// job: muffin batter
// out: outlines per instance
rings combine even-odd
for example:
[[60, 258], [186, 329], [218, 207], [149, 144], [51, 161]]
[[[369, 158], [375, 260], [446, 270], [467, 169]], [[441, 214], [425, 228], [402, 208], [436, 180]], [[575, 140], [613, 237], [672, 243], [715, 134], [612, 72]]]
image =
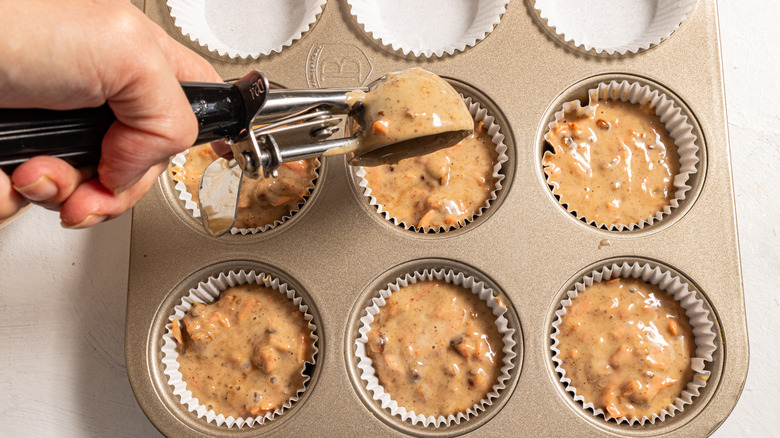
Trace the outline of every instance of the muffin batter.
[[495, 318], [487, 304], [469, 290], [441, 281], [424, 281], [409, 285], [392, 294], [370, 325], [366, 353], [372, 360], [379, 382], [398, 405], [419, 414], [436, 417], [464, 412], [485, 398], [501, 374], [503, 342], [495, 323]]
[[553, 193], [560, 196], [560, 202], [588, 220], [608, 225], [626, 225], [646, 220], [669, 205], [675, 191], [673, 180], [679, 171], [679, 156], [673, 140], [651, 106], [635, 104], [618, 100], [603, 100], [594, 105], [596, 109], [590, 116], [567, 113], [545, 137], [554, 152], [545, 152], [542, 162], [548, 183], [553, 187]]
[[202, 404], [220, 414], [236, 418], [263, 415], [282, 406], [304, 388], [305, 377], [303, 373], [306, 362], [312, 362], [313, 351], [311, 333], [301, 312], [285, 295], [257, 284], [246, 284], [227, 289], [221, 293], [218, 300], [210, 304], [195, 303], [182, 320], [186, 331], [182, 331], [177, 320], [172, 321], [172, 333], [177, 342], [178, 360], [183, 380], [196, 399]]
[[483, 124], [478, 122], [474, 133], [456, 145], [424, 156], [408, 158], [393, 164], [365, 168], [368, 185], [377, 201], [390, 215], [410, 226], [414, 225], [423, 230], [446, 228], [465, 225], [465, 221], [470, 219], [484, 206], [495, 186], [493, 169], [498, 159], [495, 145], [485, 131]]
[[[359, 155], [368, 151], [372, 152], [362, 156], [360, 165], [374, 165], [395, 162], [403, 158], [429, 153], [455, 143], [470, 133], [473, 128], [473, 120], [463, 100], [451, 85], [437, 75], [418, 68], [403, 71], [387, 74], [386, 81], [367, 93], [360, 91], [351, 92], [348, 96], [350, 102], [362, 100], [363, 119], [366, 126], [353, 126], [353, 131], [361, 130], [359, 137], [360, 149], [355, 153]], [[387, 145], [420, 138], [406, 148], [394, 147], [385, 149], [373, 150]], [[452, 133], [452, 135], [434, 141], [426, 136], [443, 133]]]
[[651, 417], [674, 402], [696, 373], [691, 368], [691, 359], [695, 353], [695, 344], [692, 330], [684, 310], [673, 296], [639, 279], [618, 278], [593, 284], [573, 300], [559, 326], [559, 358], [571, 384], [585, 400], [604, 410], [612, 417], [640, 418], [644, 416]]
[[[274, 178], [265, 178], [261, 176], [257, 179], [243, 178], [239, 196], [237, 216], [234, 226], [238, 228], [254, 228], [272, 224], [297, 208], [312, 187], [318, 164], [317, 159], [309, 159], [280, 164], [278, 171], [278, 176]], [[198, 185], [201, 176], [206, 167], [218, 157], [209, 144], [191, 147], [186, 156], [186, 162], [183, 167], [171, 166], [170, 170], [172, 179], [183, 182], [192, 196], [193, 201], [198, 202]]]

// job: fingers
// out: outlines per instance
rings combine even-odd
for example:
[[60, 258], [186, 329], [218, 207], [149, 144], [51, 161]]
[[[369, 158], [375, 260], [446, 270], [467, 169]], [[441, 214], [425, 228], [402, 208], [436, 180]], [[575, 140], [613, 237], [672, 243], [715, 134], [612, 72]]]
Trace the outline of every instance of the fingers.
[[159, 46], [161, 48], [179, 81], [186, 82], [222, 82], [222, 79], [209, 62], [205, 59], [176, 41], [166, 34], [164, 30], [151, 20], [147, 20], [147, 24], [155, 37]]
[[98, 168], [99, 180], [110, 192], [118, 194], [137, 183], [146, 173], [150, 166], [168, 159], [172, 155], [181, 151], [192, 145], [195, 140], [185, 140], [186, 143], [180, 143], [163, 135], [143, 131], [126, 125], [122, 123], [114, 123], [104, 137], [101, 159]]
[[80, 185], [62, 205], [60, 209], [61, 225], [66, 228], [86, 228], [116, 217], [136, 204], [152, 186], [158, 177], [167, 167], [167, 160], [152, 167], [133, 185], [127, 188], [119, 194], [115, 194], [109, 191], [96, 179], [92, 179]]
[[112, 192], [119, 193], [136, 183], [150, 166], [192, 146], [197, 135], [197, 121], [178, 81], [221, 82], [221, 78], [207, 61], [171, 38], [157, 25], [144, 16], [140, 24], [147, 28], [160, 52], [158, 56], [147, 55], [146, 64], [112, 95], [106, 97], [118, 120], [109, 130], [103, 140], [102, 156], [98, 171], [101, 183]]
[[116, 195], [106, 189], [96, 178], [89, 179], [94, 172], [87, 170], [77, 170], [61, 159], [42, 156], [33, 158], [19, 166], [14, 172], [10, 180], [6, 175], [0, 172], [0, 214], [3, 218], [11, 215], [25, 204], [28, 200], [51, 209], [59, 209], [63, 227], [69, 228], [86, 228], [118, 216], [136, 204], [151, 187], [159, 175], [167, 166], [167, 160], [157, 164], [143, 174], [139, 180], [121, 193]]
[[117, 118], [103, 139], [102, 154], [98, 170], [101, 183], [110, 191], [117, 193], [134, 184], [153, 165], [193, 145], [198, 132], [197, 121], [188, 101], [176, 78], [170, 70], [162, 54], [158, 54], [147, 61], [147, 65], [136, 72], [117, 93], [109, 96], [107, 100]]
[[[165, 167], [168, 157], [191, 147], [197, 136], [197, 120], [178, 81], [213, 82], [222, 80], [209, 63], [168, 36], [164, 31], [127, 2], [103, 0], [66, 0], [55, 14], [46, 0], [29, 0], [23, 5], [12, 2], [2, 7], [13, 14], [0, 14], [0, 39], [9, 44], [0, 44], [0, 93], [4, 97], [0, 106], [69, 109], [97, 106], [107, 101], [117, 118], [103, 140], [101, 161], [97, 169], [100, 178], [93, 179], [56, 159], [40, 157], [21, 165], [10, 178], [0, 173], [0, 217], [12, 214], [29, 200], [50, 208], [61, 206], [63, 225], [83, 227], [120, 214], [140, 199]], [[36, 29], [30, 30], [24, 23], [37, 22]], [[30, 46], [41, 47], [41, 52], [22, 49]], [[94, 35], [111, 35], [104, 38]]]
[[14, 190], [10, 179], [4, 172], [0, 171], [0, 219], [4, 219], [10, 217], [25, 205], [26, 205], [28, 201], [22, 197]]
[[89, 178], [90, 170], [77, 170], [63, 160], [47, 156], [35, 157], [20, 165], [13, 173], [11, 179], [15, 191], [23, 197], [32, 202], [50, 209], [57, 209], [75, 190], [78, 185]]

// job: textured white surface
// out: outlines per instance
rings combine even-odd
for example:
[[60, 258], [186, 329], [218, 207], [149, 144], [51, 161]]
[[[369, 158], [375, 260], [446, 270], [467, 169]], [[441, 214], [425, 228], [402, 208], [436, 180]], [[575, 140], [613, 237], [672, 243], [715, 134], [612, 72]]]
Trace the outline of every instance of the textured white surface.
[[[0, 411], [3, 436], [76, 436], [149, 437], [157, 434], [136, 403], [127, 380], [124, 359], [124, 330], [130, 224], [129, 214], [85, 232], [60, 229], [57, 214], [36, 207], [0, 231]], [[773, 108], [780, 103], [780, 58], [774, 45], [780, 38], [780, 2], [721, 0], [719, 5], [731, 146], [751, 353], [750, 372], [739, 405], [714, 436], [780, 436], [780, 417], [775, 412], [780, 400], [780, 380], [777, 370], [780, 359], [777, 337], [780, 330], [780, 246], [778, 218], [780, 214], [780, 113]]]
[[780, 377], [777, 370], [780, 359], [778, 336], [780, 332], [780, 295], [777, 290], [780, 279], [780, 226], [777, 219], [780, 214], [780, 112], [773, 109], [780, 101], [780, 58], [774, 45], [780, 38], [780, 2], [751, 0], [720, 0], [719, 9], [728, 119], [742, 263], [750, 349], [750, 367], [747, 382], [740, 400], [732, 414], [715, 435], [719, 437], [755, 437], [780, 436], [780, 417], [776, 412], [780, 399]]

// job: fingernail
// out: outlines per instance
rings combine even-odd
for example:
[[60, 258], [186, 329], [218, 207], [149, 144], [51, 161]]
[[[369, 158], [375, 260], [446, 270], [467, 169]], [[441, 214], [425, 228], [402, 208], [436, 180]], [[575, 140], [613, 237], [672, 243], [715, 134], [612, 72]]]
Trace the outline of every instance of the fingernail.
[[21, 187], [14, 186], [14, 189], [27, 199], [34, 202], [39, 202], [48, 200], [54, 198], [58, 192], [58, 187], [50, 178], [44, 175], [34, 182], [34, 183]]
[[89, 215], [81, 222], [77, 224], [73, 225], [66, 224], [65, 221], [61, 221], [61, 227], [68, 229], [81, 229], [90, 227], [105, 221], [109, 217], [105, 215]]
[[129, 182], [113, 190], [113, 195], [117, 195], [123, 192], [128, 189], [132, 186], [136, 184], [143, 176], [143, 174], [141, 174], [136, 177]]

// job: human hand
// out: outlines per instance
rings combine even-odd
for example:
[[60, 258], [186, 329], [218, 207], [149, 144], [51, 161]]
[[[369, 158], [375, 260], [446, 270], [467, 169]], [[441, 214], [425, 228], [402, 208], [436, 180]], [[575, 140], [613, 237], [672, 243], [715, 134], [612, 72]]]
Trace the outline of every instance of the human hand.
[[9, 217], [29, 201], [60, 212], [62, 226], [70, 228], [85, 228], [117, 216], [131, 207], [147, 192], [161, 172], [165, 170], [168, 158], [192, 145], [197, 135], [197, 121], [179, 82], [221, 82], [221, 78], [207, 61], [175, 41], [126, 0], [28, 0], [23, 2], [0, 0], [0, 98], [0, 108], [41, 108], [61, 110], [96, 107], [108, 102], [117, 119], [103, 138], [101, 157], [95, 177], [95, 169], [76, 169], [59, 158], [39, 156], [19, 165], [10, 176], [0, 171], [0, 219]]

